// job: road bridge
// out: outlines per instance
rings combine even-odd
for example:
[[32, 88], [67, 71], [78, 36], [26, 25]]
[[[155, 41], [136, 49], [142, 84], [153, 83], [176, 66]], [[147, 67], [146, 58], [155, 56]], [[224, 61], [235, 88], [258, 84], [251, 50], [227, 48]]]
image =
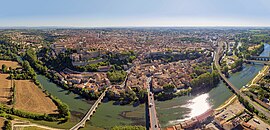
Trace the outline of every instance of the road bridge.
[[253, 60], [267, 61], [270, 61], [270, 57], [268, 56], [251, 56], [250, 59]]
[[102, 101], [102, 100], [105, 96], [107, 91], [110, 87], [107, 87], [105, 90], [96, 101], [93, 105], [84, 116], [80, 121], [79, 123], [78, 123], [69, 130], [78, 130], [79, 128], [83, 128], [85, 125], [86, 121], [90, 120], [90, 119], [96, 111], [99, 105]]
[[148, 118], [145, 118], [149, 120], [145, 122], [149, 122], [149, 125], [145, 125], [147, 126], [147, 129], [152, 130], [160, 130], [160, 126], [156, 112], [155, 104], [154, 99], [154, 95], [155, 94], [151, 93], [150, 88], [150, 84], [151, 78], [150, 76], [147, 80], [148, 85], [147, 94], [147, 106], [146, 106], [148, 113]]
[[244, 62], [249, 63], [258, 63], [266, 65], [270, 65], [270, 62], [268, 61], [254, 60], [244, 60]]

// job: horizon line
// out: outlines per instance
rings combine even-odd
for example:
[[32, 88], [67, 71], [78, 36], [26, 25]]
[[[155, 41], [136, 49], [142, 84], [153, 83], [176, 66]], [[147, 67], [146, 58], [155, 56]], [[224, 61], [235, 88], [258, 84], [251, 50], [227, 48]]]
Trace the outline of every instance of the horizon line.
[[0, 29], [16, 29], [33, 28], [75, 28], [84, 29], [90, 28], [88, 29], [101, 28], [270, 28], [270, 25], [263, 26], [261, 25], [212, 25], [214, 26], [208, 25], [191, 25], [173, 26], [161, 26], [157, 25], [149, 26], [115, 26], [71, 26], [73, 25], [67, 26], [59, 26], [55, 25], [43, 26], [29, 26], [25, 25], [27, 26], [0, 26]]

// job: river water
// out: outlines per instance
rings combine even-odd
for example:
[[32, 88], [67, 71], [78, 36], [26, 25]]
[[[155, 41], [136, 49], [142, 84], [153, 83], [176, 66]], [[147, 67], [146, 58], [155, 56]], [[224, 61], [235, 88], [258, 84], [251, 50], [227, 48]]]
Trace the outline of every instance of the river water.
[[[60, 100], [68, 105], [71, 112], [71, 118], [68, 123], [62, 124], [60, 125], [62, 126], [57, 125], [53, 125], [50, 127], [54, 127], [58, 126], [60, 128], [70, 128], [70, 126], [74, 125], [78, 122], [80, 121], [80, 120], [83, 116], [89, 109], [92, 105], [92, 103], [87, 102], [82, 98], [78, 95], [71, 92], [67, 90], [65, 90], [55, 84], [49, 80], [49, 79], [42, 75], [37, 75], [37, 79], [41, 84], [45, 90], [46, 90], [55, 97], [60, 99]], [[48, 125], [50, 124], [46, 124], [44, 125]]]
[[[216, 108], [226, 101], [232, 94], [226, 86], [221, 82], [219, 85], [208, 92], [196, 95], [184, 96], [176, 98], [166, 101], [156, 101], [156, 106], [157, 112], [161, 126], [163, 127], [176, 124], [184, 120], [201, 114], [207, 110], [211, 108]], [[113, 106], [113, 102], [109, 102], [105, 103], [102, 103], [90, 121], [88, 121], [85, 129], [98, 129], [109, 128], [116, 125], [145, 125], [145, 108], [144, 104], [135, 107], [131, 105], [122, 106], [114, 105]], [[72, 112], [72, 118], [71, 120], [74, 124], [79, 121], [79, 117], [83, 115], [92, 105], [84, 100], [78, 95], [63, 89], [59, 87], [55, 84], [51, 82], [44, 76], [38, 74], [37, 78], [45, 89], [54, 96], [58, 98], [67, 104]], [[255, 77], [258, 72], [262, 69], [263, 65], [244, 65], [243, 71], [232, 74], [229, 79], [237, 88], [241, 88], [244, 85], [248, 83], [251, 79]], [[265, 48], [261, 56], [269, 56], [270, 49], [270, 45], [265, 44]]]
[[[178, 97], [168, 101], [156, 101], [156, 107], [160, 123], [162, 127], [164, 127], [177, 124], [184, 120], [189, 119], [192, 117], [197, 116], [212, 108], [212, 109], [216, 108], [222, 104], [234, 94], [227, 88], [223, 82], [222, 81], [219, 85], [208, 92], [200, 94], [187, 96]], [[263, 65], [258, 64], [252, 65], [245, 64], [242, 71], [232, 74], [228, 81], [230, 81], [239, 89], [245, 85], [257, 75], [259, 71], [263, 68]], [[270, 49], [270, 45], [269, 44], [265, 44], [264, 49], [260, 56], [269, 56]]]

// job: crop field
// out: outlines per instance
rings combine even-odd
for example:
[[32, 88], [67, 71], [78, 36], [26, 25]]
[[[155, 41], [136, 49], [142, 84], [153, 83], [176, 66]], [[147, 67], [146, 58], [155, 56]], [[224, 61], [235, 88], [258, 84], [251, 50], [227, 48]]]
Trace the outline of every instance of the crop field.
[[13, 69], [18, 68], [16, 67], [20, 67], [19, 66], [18, 62], [12, 61], [10, 61], [0, 60], [0, 66], [1, 68], [4, 63], [7, 67], [11, 67]]
[[29, 112], [44, 114], [44, 113], [49, 114], [56, 114], [57, 112], [57, 107], [50, 98], [46, 96], [47, 95], [43, 93], [42, 90], [37, 87], [34, 83], [29, 80], [16, 80], [15, 83], [16, 88], [15, 101], [14, 107], [17, 109]]
[[4, 125], [4, 119], [2, 118], [0, 118], [0, 127], [1, 129]]
[[11, 80], [5, 79], [10, 75], [8, 74], [1, 74], [0, 72], [0, 103], [6, 104], [10, 99], [11, 95]]

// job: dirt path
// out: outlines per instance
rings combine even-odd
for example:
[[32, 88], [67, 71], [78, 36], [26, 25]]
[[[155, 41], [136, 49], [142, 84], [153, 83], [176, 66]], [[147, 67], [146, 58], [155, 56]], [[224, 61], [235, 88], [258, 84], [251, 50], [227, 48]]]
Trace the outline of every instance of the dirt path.
[[54, 128], [50, 127], [41, 125], [28, 122], [24, 121], [21, 121], [16, 120], [12, 121], [12, 128], [14, 129], [28, 127], [35, 126], [33, 127], [38, 127], [43, 129], [52, 130], [65, 130], [63, 129]]

